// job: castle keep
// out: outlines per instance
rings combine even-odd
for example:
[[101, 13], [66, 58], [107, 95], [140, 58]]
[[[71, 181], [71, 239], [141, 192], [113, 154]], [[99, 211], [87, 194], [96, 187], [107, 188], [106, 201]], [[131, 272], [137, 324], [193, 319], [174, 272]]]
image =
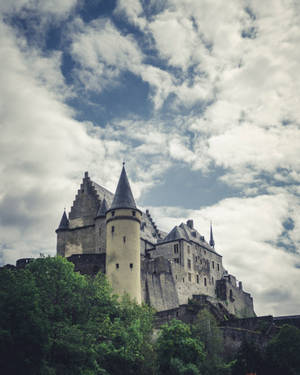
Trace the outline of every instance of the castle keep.
[[96, 274], [99, 270], [106, 273], [116, 293], [121, 294], [126, 292], [139, 302], [146, 302], [161, 312], [178, 308], [188, 303], [188, 299], [201, 299], [238, 317], [250, 317], [255, 316], [252, 297], [243, 290], [242, 283], [224, 269], [222, 263], [222, 257], [216, 249], [211, 226], [209, 244], [205, 239], [194, 227], [193, 219], [174, 227], [169, 233], [165, 233], [157, 228], [148, 210], [143, 212], [137, 208], [125, 170], [124, 164], [115, 194], [110, 192], [90, 179], [86, 171], [68, 216], [64, 211], [57, 233], [57, 254], [67, 258], [75, 264], [75, 269], [83, 273]]

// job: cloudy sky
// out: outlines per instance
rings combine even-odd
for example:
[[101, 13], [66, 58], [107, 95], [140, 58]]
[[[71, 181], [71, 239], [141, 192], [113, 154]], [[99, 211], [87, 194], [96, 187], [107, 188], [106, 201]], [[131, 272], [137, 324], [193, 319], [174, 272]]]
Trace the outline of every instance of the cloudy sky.
[[0, 264], [13, 263], [20, 257], [37, 256], [41, 253], [54, 255], [56, 243], [55, 231], [65, 206], [69, 210], [84, 172], [88, 170], [92, 179], [114, 192], [124, 158], [138, 206], [149, 209], [160, 228], [166, 231], [189, 218], [193, 218], [196, 228], [208, 239], [209, 221], [213, 221], [216, 248], [223, 255], [225, 267], [243, 281], [244, 288], [253, 295], [257, 314], [300, 314], [300, 125], [300, 3], [296, 0], [75, 0], [11, 0], [0, 2], [0, 128]]

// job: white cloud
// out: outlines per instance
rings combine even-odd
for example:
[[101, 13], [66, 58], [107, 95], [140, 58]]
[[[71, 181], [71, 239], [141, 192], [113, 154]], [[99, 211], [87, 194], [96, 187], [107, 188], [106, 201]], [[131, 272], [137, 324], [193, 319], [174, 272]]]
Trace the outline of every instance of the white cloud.
[[48, 1], [40, 0], [10, 0], [8, 1], [4, 1], [0, 3], [0, 13], [11, 13], [30, 10], [31, 11], [38, 12], [42, 14], [46, 14], [53, 15], [57, 17], [66, 16], [72, 9], [76, 4], [78, 0], [46, 0]]
[[[54, 68], [58, 65], [57, 55], [47, 58], [41, 57], [34, 50], [31, 55], [23, 42], [21, 50], [11, 29], [1, 24], [1, 45], [2, 67], [0, 72], [1, 90], [0, 124], [1, 128], [0, 153], [1, 162], [0, 175], [3, 182], [0, 194], [1, 218], [0, 230], [2, 243], [7, 247], [3, 250], [4, 262], [14, 261], [18, 255], [28, 256], [34, 251], [50, 251], [53, 255], [55, 251], [55, 237], [54, 232], [64, 205], [70, 206], [74, 192], [84, 170], [92, 169], [98, 177], [110, 182], [110, 170], [119, 171], [118, 152], [107, 161], [101, 171], [97, 171], [96, 167], [106, 156], [106, 144], [93, 134], [93, 130], [88, 124], [80, 123], [72, 119], [72, 111], [56, 98], [61, 97], [61, 89], [57, 89], [57, 82], [62, 86], [60, 70]], [[54, 84], [48, 82], [49, 76]]]

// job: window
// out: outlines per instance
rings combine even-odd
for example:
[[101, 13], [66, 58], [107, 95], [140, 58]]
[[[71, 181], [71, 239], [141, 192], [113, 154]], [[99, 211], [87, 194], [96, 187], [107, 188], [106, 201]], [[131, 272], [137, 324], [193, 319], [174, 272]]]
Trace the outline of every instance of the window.
[[178, 244], [174, 244], [174, 252], [176, 255], [179, 251], [178, 250]]
[[136, 212], [134, 211], [132, 211], [132, 216], [136, 216]]
[[230, 300], [233, 301], [233, 293], [231, 289], [230, 290]]
[[188, 259], [188, 264], [187, 264], [189, 269], [191, 269], [191, 261], [192, 260]]
[[130, 263], [130, 269], [133, 269], [133, 263]]
[[199, 285], [199, 275], [197, 273], [196, 277], [196, 281]]
[[188, 273], [188, 281], [191, 282], [191, 273]]
[[111, 229], [112, 233], [114, 233], [115, 229], [115, 227], [113, 225]]
[[212, 276], [212, 284], [214, 284], [214, 278]]
[[205, 277], [204, 280], [204, 286], [207, 286], [207, 281]]
[[119, 264], [117, 262], [116, 267], [116, 269], [119, 269]]
[[178, 264], [179, 264], [179, 258], [174, 258], [174, 262]]
[[177, 275], [175, 275], [175, 279], [177, 280]]
[[220, 270], [219, 265], [218, 263], [217, 265], [217, 270], [219, 271]]
[[187, 251], [189, 255], [190, 253], [190, 246], [187, 246]]
[[127, 242], [126, 241], [126, 236], [123, 236], [123, 243]]
[[214, 270], [214, 261], [212, 261], [212, 267]]
[[183, 279], [183, 284], [184, 282], [184, 277]]
[[115, 216], [115, 211], [112, 211], [111, 214], [112, 217]]

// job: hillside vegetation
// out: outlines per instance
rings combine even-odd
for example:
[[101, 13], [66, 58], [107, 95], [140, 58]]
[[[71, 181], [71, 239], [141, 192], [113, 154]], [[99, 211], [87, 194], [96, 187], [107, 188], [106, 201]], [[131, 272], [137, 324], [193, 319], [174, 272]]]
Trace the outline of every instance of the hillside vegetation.
[[213, 317], [206, 311], [202, 312], [193, 326], [189, 326], [178, 320], [174, 320], [160, 329], [157, 339], [154, 340], [153, 323], [154, 312], [149, 306], [136, 304], [126, 296], [120, 300], [114, 294], [104, 275], [100, 273], [93, 279], [74, 272], [74, 265], [61, 257], [37, 259], [21, 270], [5, 268], [0, 269], [0, 374], [45, 375], [166, 375], [242, 375], [252, 371], [258, 374], [271, 374], [300, 375], [300, 331], [294, 327], [284, 326], [263, 352], [250, 343], [245, 343], [232, 361], [226, 364], [223, 359], [223, 344], [222, 335]]

